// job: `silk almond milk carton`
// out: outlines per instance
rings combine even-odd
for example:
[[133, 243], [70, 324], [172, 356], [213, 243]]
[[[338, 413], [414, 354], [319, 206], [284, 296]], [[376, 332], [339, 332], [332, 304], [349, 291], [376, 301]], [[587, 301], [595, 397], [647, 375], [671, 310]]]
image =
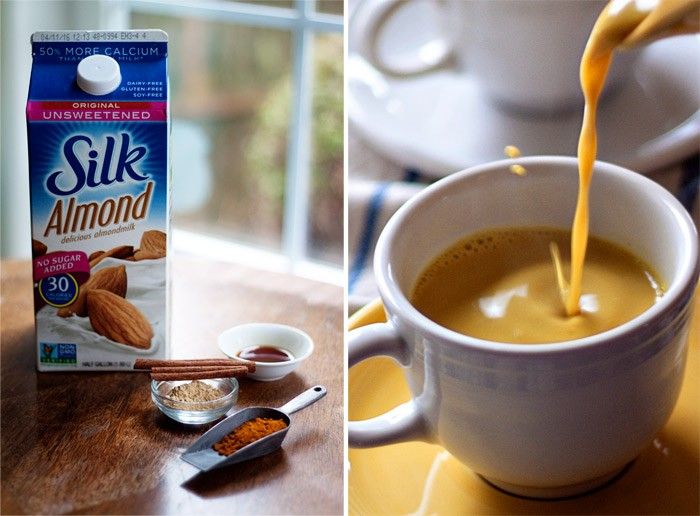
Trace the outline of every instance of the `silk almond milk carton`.
[[37, 362], [40, 371], [131, 369], [137, 357], [167, 357], [169, 299], [167, 254], [169, 222], [169, 124], [167, 62], [167, 35], [160, 30], [137, 31], [66, 31], [34, 33], [31, 39], [33, 62], [27, 107], [34, 291], [35, 297]]

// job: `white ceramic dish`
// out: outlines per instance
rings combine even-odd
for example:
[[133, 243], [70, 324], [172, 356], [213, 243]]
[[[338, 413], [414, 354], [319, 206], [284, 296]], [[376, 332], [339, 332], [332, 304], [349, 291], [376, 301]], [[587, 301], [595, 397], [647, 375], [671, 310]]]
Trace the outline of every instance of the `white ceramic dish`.
[[233, 327], [221, 333], [218, 339], [219, 348], [228, 356], [232, 358], [238, 358], [238, 353], [244, 349], [253, 346], [275, 346], [285, 349], [291, 353], [294, 359], [284, 362], [255, 362], [257, 371], [246, 376], [261, 381], [272, 381], [280, 379], [292, 372], [306, 359], [312, 354], [314, 347], [312, 339], [304, 332], [296, 328], [287, 325], [268, 323], [251, 323]]
[[[348, 115], [353, 128], [375, 149], [404, 167], [416, 167], [423, 173], [439, 177], [476, 164], [504, 158], [503, 147], [510, 144], [518, 146], [525, 155], [549, 154], [575, 155], [582, 114], [576, 112], [555, 118], [527, 118], [500, 110], [487, 100], [470, 76], [447, 69], [410, 78], [391, 77], [380, 72], [358, 55], [358, 36], [367, 2], [377, 0], [367, 0], [357, 5], [350, 17], [349, 30], [349, 53], [346, 71], [348, 83], [347, 96]], [[698, 150], [700, 141], [700, 68], [700, 36], [684, 36], [659, 41], [642, 50], [631, 77], [601, 105], [599, 112], [599, 159], [616, 163], [643, 173], [650, 172], [674, 163]], [[385, 50], [400, 48], [406, 52], [423, 47], [431, 37], [431, 4], [424, 2], [410, 2], [402, 9], [408, 12], [395, 24], [387, 23], [383, 39], [387, 41]], [[403, 25], [410, 19], [420, 20], [420, 26], [408, 29]]]

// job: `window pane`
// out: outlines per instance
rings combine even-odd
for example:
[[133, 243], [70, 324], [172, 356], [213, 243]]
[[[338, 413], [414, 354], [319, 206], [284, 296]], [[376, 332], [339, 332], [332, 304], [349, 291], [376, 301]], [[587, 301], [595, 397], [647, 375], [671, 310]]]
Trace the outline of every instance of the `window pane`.
[[344, 9], [343, 10], [344, 2], [341, 0], [316, 0], [316, 10], [323, 13], [343, 15]]
[[[316, 0], [316, 11], [323, 13], [343, 15], [344, 9], [344, 4], [343, 0]], [[258, 5], [270, 6], [286, 8], [295, 8], [297, 3], [293, 0], [226, 0], [228, 1], [246, 3]]]
[[171, 87], [173, 189], [173, 226], [215, 235], [280, 250], [289, 109], [292, 37], [291, 32], [191, 19], [132, 13], [132, 27], [160, 27], [168, 32], [170, 41], [169, 64]]
[[230, 1], [260, 5], [279, 7], [286, 8], [293, 8], [295, 3], [294, 0], [226, 0]]
[[316, 260], [342, 265], [343, 255], [343, 165], [343, 36], [339, 33], [317, 35], [314, 40], [314, 67], [315, 73], [313, 102], [312, 153], [311, 164], [312, 168], [309, 231], [309, 256]]

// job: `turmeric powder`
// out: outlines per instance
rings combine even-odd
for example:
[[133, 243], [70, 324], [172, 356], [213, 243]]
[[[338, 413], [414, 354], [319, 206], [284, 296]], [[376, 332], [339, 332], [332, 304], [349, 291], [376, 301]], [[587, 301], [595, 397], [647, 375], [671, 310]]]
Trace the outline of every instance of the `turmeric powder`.
[[267, 418], [256, 418], [247, 421], [235, 429], [218, 442], [213, 445], [213, 449], [221, 455], [228, 456], [245, 446], [275, 432], [286, 428], [287, 424], [282, 420]]

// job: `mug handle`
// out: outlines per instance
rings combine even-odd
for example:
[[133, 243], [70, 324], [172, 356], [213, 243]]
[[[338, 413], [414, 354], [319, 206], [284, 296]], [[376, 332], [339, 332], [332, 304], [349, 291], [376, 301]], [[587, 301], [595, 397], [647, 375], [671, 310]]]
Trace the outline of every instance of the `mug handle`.
[[[394, 408], [379, 416], [361, 421], [348, 421], [348, 439], [350, 447], [361, 448], [378, 446], [409, 441], [429, 441], [425, 420], [415, 400], [411, 400]], [[373, 356], [387, 356], [402, 364], [408, 363], [409, 353], [407, 346], [390, 323], [376, 323], [353, 330], [349, 333], [348, 354], [349, 367]]]
[[367, 2], [365, 23], [358, 28], [359, 54], [376, 68], [386, 74], [407, 77], [424, 73], [443, 67], [451, 61], [452, 55], [452, 48], [443, 37], [436, 40], [432, 43], [440, 50], [429, 62], [421, 62], [418, 56], [414, 56], [413, 62], [404, 67], [393, 66], [382, 60], [377, 48], [377, 41], [386, 23], [398, 10], [402, 6], [406, 4], [407, 0], [376, 0]]

